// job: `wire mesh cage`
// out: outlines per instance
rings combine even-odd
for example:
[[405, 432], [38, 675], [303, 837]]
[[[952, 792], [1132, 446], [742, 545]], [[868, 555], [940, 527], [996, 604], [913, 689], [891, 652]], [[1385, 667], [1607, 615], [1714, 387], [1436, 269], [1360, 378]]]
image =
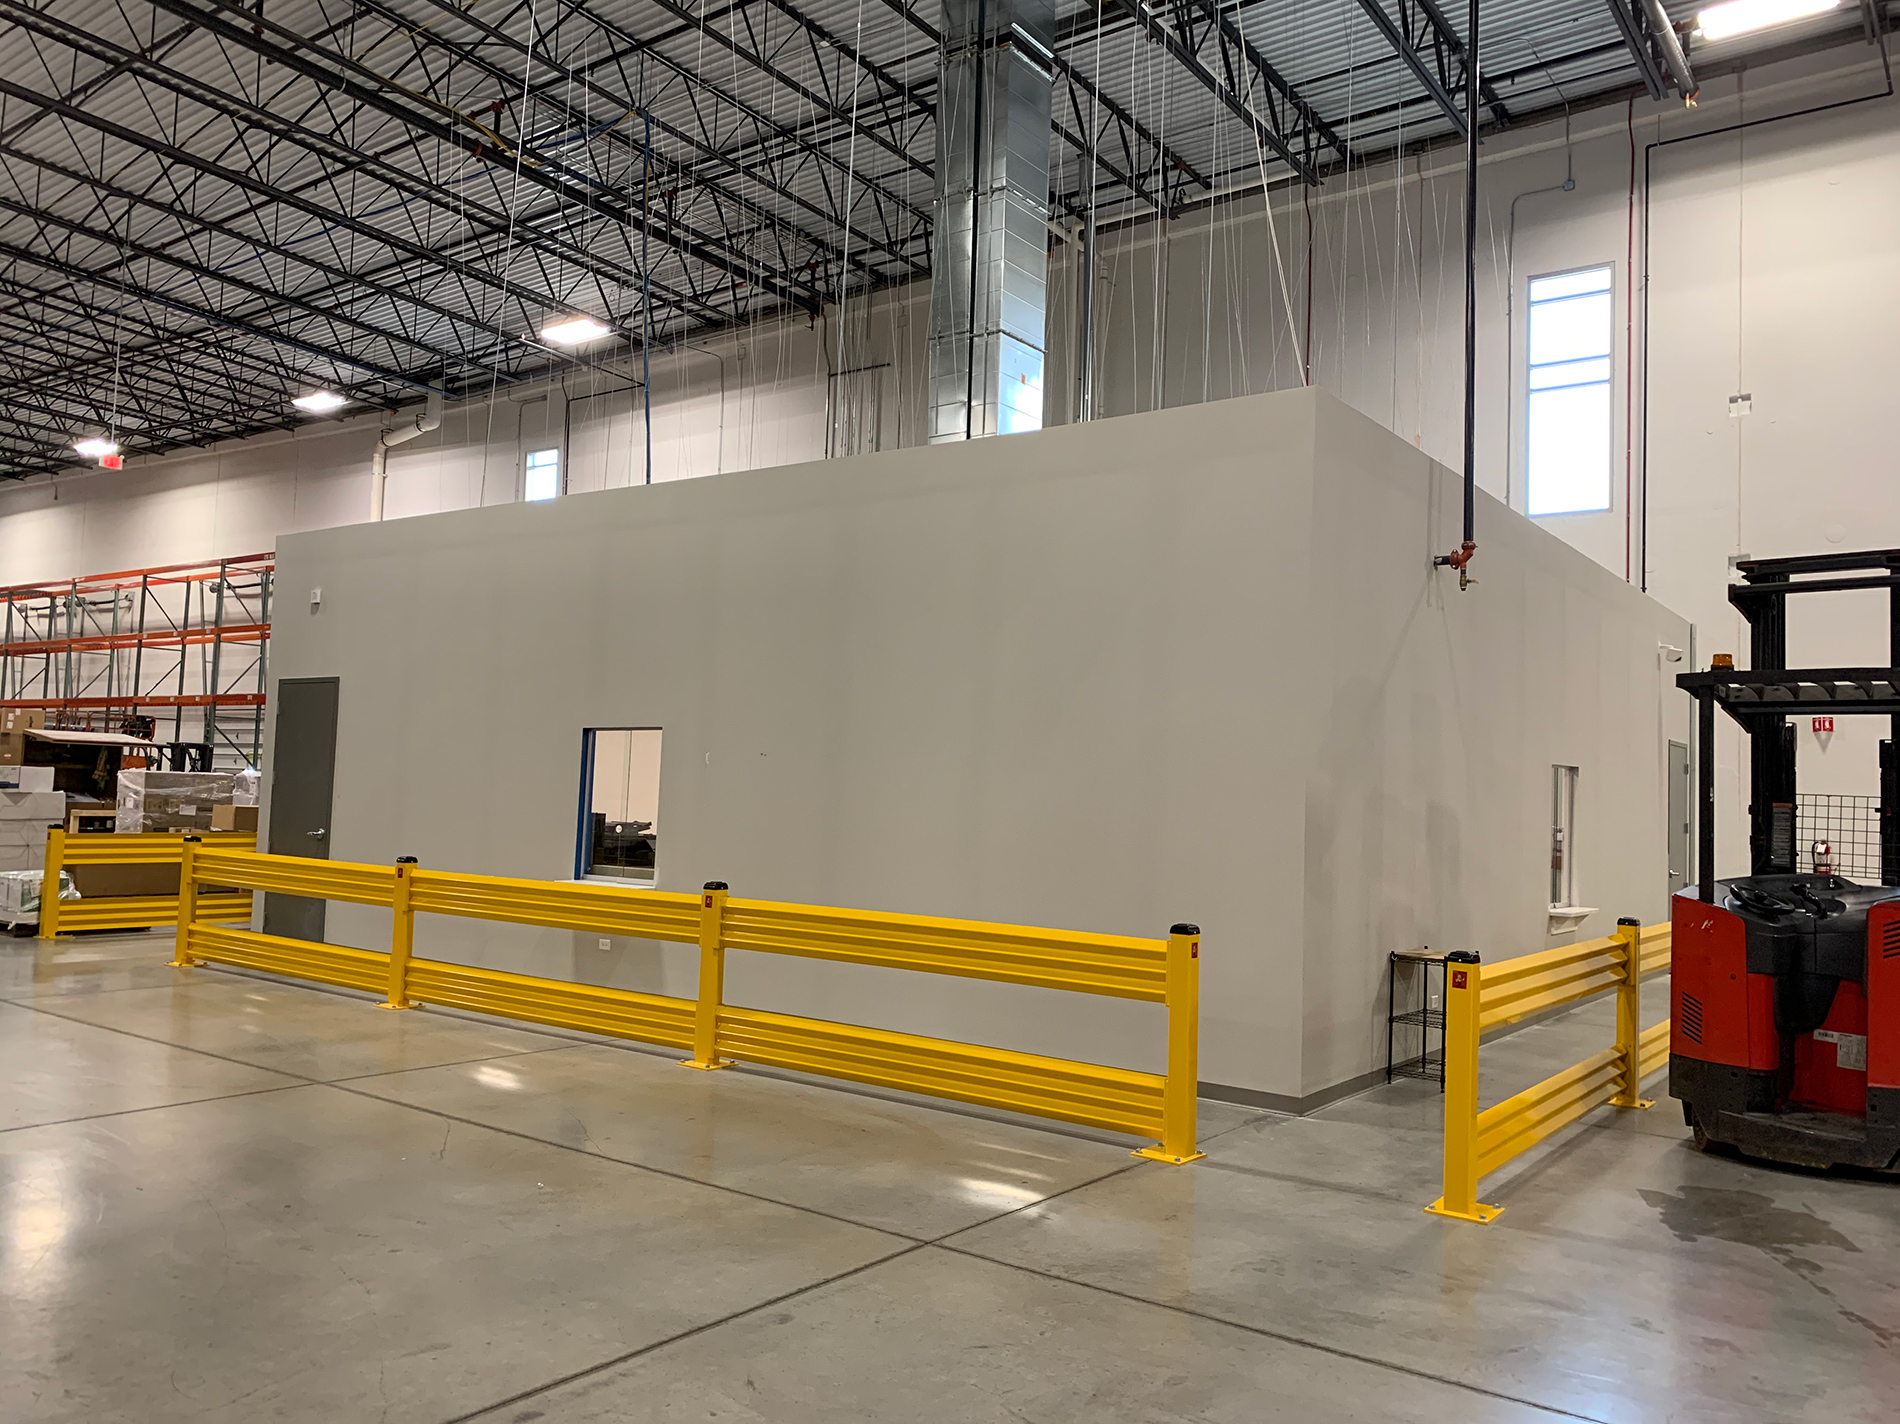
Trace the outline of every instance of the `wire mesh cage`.
[[1880, 802], [1877, 796], [1797, 793], [1796, 832], [1798, 863], [1802, 870], [1823, 873], [1829, 870], [1850, 880], [1872, 885], [1881, 883]]

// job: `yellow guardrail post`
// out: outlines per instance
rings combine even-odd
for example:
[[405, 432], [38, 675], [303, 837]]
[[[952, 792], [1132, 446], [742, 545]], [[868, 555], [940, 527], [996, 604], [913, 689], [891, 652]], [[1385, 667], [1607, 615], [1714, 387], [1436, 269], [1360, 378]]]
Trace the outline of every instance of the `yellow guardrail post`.
[[724, 882], [713, 881], [706, 884], [703, 891], [699, 939], [700, 953], [699, 986], [694, 1035], [694, 1056], [680, 1065], [711, 1072], [731, 1065], [718, 1057], [718, 1023], [723, 994], [723, 918], [730, 887]]
[[1478, 1202], [1478, 1065], [1480, 1034], [1481, 967], [1477, 953], [1454, 951], [1446, 955], [1444, 1044], [1443, 1195], [1425, 1210], [1430, 1213], [1485, 1224], [1501, 1215], [1504, 1208]]
[[194, 877], [194, 850], [201, 842], [198, 836], [184, 836], [181, 847], [180, 876], [178, 900], [178, 916], [175, 940], [174, 958], [170, 962], [173, 967], [189, 967], [194, 963], [190, 954], [190, 938], [196, 919], [197, 886]]
[[48, 828], [39, 908], [38, 937], [51, 939], [58, 934], [60, 901], [59, 892], [67, 832], [63, 825], [53, 825]]
[[407, 998], [407, 974], [413, 948], [415, 916], [412, 904], [413, 877], [417, 863], [417, 857], [403, 856], [395, 861], [392, 894], [393, 918], [386, 1001], [381, 1007], [388, 1009], [409, 1009], [417, 1006]]
[[1133, 1155], [1178, 1166], [1206, 1156], [1197, 1149], [1196, 1115], [1198, 1094], [1198, 960], [1200, 931], [1197, 926], [1182, 923], [1171, 926], [1166, 963], [1166, 1000], [1168, 1016], [1167, 1075], [1163, 1093], [1162, 1140], [1159, 1145], [1136, 1150]]
[[1636, 918], [1619, 918], [1615, 937], [1623, 946], [1623, 978], [1617, 989], [1616, 1012], [1616, 1047], [1622, 1059], [1620, 1088], [1609, 1104], [1621, 1108], [1648, 1109], [1654, 1102], [1642, 1097], [1640, 984], [1642, 971], [1641, 924]]

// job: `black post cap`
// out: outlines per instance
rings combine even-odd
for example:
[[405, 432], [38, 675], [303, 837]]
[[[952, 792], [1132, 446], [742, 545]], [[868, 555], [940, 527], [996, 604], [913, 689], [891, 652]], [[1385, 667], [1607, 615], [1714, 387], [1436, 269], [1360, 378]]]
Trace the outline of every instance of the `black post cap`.
[[728, 883], [721, 881], [705, 882], [704, 891], [723, 891], [729, 889]]
[[1641, 922], [1640, 919], [1633, 917], [1619, 917], [1616, 923], [1620, 926], [1633, 926], [1640, 927]]
[[418, 863], [416, 857], [412, 856], [400, 856], [396, 858], [396, 864], [414, 864]]
[[201, 843], [202, 838], [195, 835], [187, 835], [182, 838], [185, 842], [196, 843]]
[[1460, 950], [1455, 950], [1447, 953], [1444, 960], [1448, 963], [1469, 964], [1481, 963], [1480, 956], [1476, 951]]
[[1201, 934], [1198, 926], [1188, 923], [1177, 923], [1171, 926], [1170, 933], [1174, 935], [1186, 935], [1193, 936]]

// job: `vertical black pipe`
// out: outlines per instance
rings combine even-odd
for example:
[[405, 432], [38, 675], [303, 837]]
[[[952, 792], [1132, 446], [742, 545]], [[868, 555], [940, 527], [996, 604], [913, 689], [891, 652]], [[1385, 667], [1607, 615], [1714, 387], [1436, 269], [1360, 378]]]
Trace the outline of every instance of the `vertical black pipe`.
[[1476, 350], [1477, 346], [1475, 258], [1480, 120], [1478, 102], [1481, 80], [1479, 52], [1479, 0], [1468, 0], [1468, 31], [1465, 55], [1466, 190], [1464, 207], [1465, 307], [1464, 436], [1464, 486], [1461, 548], [1451, 553], [1434, 557], [1434, 567], [1449, 567], [1459, 572], [1461, 590], [1469, 586], [1469, 564], [1475, 551]]
[[[1095, 392], [1097, 221], [1093, 179], [1091, 179], [1089, 205], [1086, 213], [1081, 258], [1079, 362], [1078, 421], [1089, 421], [1094, 418]], [[1089, 159], [1092, 169], [1094, 153], [1091, 140]]]
[[1714, 903], [1715, 808], [1715, 765], [1714, 732], [1715, 703], [1712, 689], [1703, 689], [1697, 697], [1698, 777], [1699, 790], [1698, 811], [1698, 894], [1705, 903]]
[[640, 71], [640, 103], [644, 116], [644, 135], [642, 149], [641, 250], [642, 320], [642, 343], [641, 347], [645, 468], [644, 484], [652, 484], [653, 460], [652, 454], [650, 353], [652, 340], [652, 321], [650, 291], [650, 263], [651, 141], [652, 121], [644, 86], [644, 55]]
[[1479, 54], [1479, 0], [1469, 0], [1465, 100], [1467, 161], [1464, 224], [1465, 266], [1465, 323], [1464, 454], [1463, 551], [1468, 555], [1475, 545], [1475, 414], [1476, 338], [1475, 233], [1478, 188], [1480, 59]]

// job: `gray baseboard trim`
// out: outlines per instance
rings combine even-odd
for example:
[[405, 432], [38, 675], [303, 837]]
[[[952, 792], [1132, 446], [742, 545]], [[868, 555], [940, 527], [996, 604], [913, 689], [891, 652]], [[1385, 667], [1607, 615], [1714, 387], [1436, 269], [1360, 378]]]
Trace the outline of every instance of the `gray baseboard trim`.
[[1199, 1097], [1298, 1116], [1306, 1115], [1339, 1100], [1366, 1090], [1385, 1081], [1386, 1069], [1380, 1068], [1302, 1097], [1278, 1094], [1204, 1081], [1198, 1084]]

